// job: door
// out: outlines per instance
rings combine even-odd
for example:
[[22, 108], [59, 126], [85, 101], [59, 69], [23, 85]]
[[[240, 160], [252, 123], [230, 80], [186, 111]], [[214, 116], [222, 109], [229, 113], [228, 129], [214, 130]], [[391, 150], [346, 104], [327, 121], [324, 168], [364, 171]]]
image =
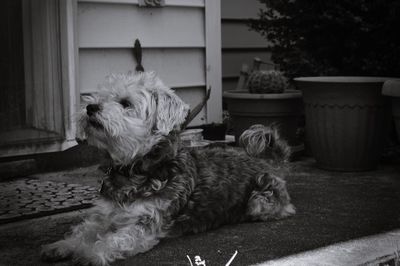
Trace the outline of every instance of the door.
[[74, 138], [74, 114], [76, 109], [75, 76], [74, 11], [74, 2], [66, 0], [3, 0], [0, 17], [1, 37], [0, 48], [4, 55], [0, 57], [0, 157], [31, 154], [64, 150], [76, 144]]

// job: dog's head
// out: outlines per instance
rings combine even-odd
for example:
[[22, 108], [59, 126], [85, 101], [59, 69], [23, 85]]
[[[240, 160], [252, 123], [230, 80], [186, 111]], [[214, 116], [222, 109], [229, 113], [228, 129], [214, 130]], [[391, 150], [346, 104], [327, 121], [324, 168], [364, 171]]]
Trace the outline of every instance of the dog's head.
[[179, 130], [187, 115], [189, 107], [152, 72], [140, 72], [133, 74], [125, 74], [111, 75], [103, 85], [99, 93], [95, 95], [85, 97], [86, 106], [81, 111], [79, 121], [80, 135], [87, 139], [88, 143], [108, 151], [114, 161], [120, 164], [129, 164], [136, 158], [144, 155], [150, 151], [153, 146], [174, 130]]

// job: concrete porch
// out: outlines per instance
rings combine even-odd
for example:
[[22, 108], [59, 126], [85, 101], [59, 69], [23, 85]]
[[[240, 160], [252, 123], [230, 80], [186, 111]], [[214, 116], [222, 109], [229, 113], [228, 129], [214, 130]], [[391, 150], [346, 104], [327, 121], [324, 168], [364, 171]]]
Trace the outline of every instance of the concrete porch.
[[[206, 261], [206, 265], [225, 265], [237, 249], [238, 252], [231, 265], [251, 265], [281, 258], [291, 255], [362, 237], [395, 230], [400, 228], [400, 158], [383, 161], [377, 170], [369, 172], [345, 173], [324, 171], [315, 167], [315, 161], [307, 156], [291, 163], [294, 173], [286, 178], [293, 201], [297, 209], [297, 213], [294, 217], [284, 220], [265, 223], [249, 223], [226, 226], [206, 233], [165, 240], [151, 251], [123, 261], [118, 261], [114, 265], [190, 265], [187, 255], [191, 258], [194, 266], [194, 256], [199, 256]], [[79, 222], [86, 209], [81, 209], [90, 205], [77, 204], [56, 212], [48, 210], [32, 216], [22, 216], [15, 218], [12, 222], [4, 220], [0, 227], [0, 265], [51, 265], [39, 261], [40, 245], [60, 239], [70, 226]], [[98, 187], [98, 181], [103, 173], [94, 166], [66, 171], [32, 175], [22, 180], [33, 180], [37, 183], [57, 183], [75, 184], [87, 187]], [[6, 184], [2, 183], [1, 194], [4, 201]], [[318, 265], [327, 265], [323, 260], [314, 262]], [[67, 261], [54, 265], [70, 265]], [[10, 182], [22, 182], [18, 179]]]

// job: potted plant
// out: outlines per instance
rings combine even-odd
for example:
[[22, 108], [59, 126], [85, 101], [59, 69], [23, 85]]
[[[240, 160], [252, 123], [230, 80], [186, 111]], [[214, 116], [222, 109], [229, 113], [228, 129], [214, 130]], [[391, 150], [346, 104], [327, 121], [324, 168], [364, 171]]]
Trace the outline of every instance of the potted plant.
[[203, 135], [204, 139], [209, 140], [225, 140], [225, 137], [227, 129], [227, 125], [224, 123], [213, 123], [209, 124], [206, 124], [202, 126], [203, 130]]
[[266, 125], [275, 124], [279, 126], [282, 136], [293, 146], [297, 145], [296, 140], [296, 131], [301, 117], [303, 113], [303, 107], [301, 97], [301, 91], [290, 89], [288, 81], [281, 71], [273, 70], [260, 70], [261, 59], [255, 58], [252, 72], [248, 73], [246, 65], [242, 70], [237, 90], [225, 91], [223, 96], [227, 106], [232, 122], [236, 142], [241, 134], [252, 125], [257, 124], [262, 124]]
[[375, 78], [377, 77], [398, 76], [400, 71], [400, 36], [392, 26], [400, 23], [400, 5], [395, 1], [308, 1], [304, 0], [284, 1], [259, 0], [267, 6], [259, 14], [259, 18], [250, 21], [250, 27], [267, 38], [270, 44], [271, 58], [289, 78], [302, 77], [295, 80], [296, 84], [302, 91], [305, 104], [306, 134], [313, 154], [319, 166], [327, 169], [349, 171], [366, 170], [376, 168], [386, 137], [386, 130], [389, 119], [387, 112], [389, 106], [385, 98], [380, 93], [383, 83], [388, 78]]

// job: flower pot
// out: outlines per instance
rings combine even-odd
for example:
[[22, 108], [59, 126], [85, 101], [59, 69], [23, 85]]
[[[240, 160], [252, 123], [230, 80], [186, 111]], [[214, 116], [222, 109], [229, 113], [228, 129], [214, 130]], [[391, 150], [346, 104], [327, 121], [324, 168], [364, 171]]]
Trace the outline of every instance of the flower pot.
[[289, 145], [296, 145], [296, 132], [300, 118], [303, 114], [303, 106], [301, 98], [301, 92], [297, 90], [288, 90], [283, 93], [269, 94], [252, 94], [247, 91], [235, 90], [224, 92], [224, 98], [227, 104], [228, 110], [233, 122], [234, 133], [236, 142], [238, 142], [240, 135], [251, 126], [255, 124], [260, 124], [269, 125], [273, 123], [279, 125], [282, 137], [289, 141]]
[[396, 79], [398, 80], [389, 80], [384, 83], [382, 91], [382, 94], [391, 97], [392, 105], [392, 112], [397, 134], [398, 139], [400, 140], [400, 79]]
[[311, 149], [319, 167], [325, 169], [343, 171], [361, 171], [373, 169], [377, 166], [386, 139], [389, 122], [389, 104], [386, 98], [381, 95], [382, 85], [389, 78], [371, 77], [303, 77], [294, 79], [298, 88], [302, 90], [305, 107], [306, 129], [306, 135], [310, 143]]

